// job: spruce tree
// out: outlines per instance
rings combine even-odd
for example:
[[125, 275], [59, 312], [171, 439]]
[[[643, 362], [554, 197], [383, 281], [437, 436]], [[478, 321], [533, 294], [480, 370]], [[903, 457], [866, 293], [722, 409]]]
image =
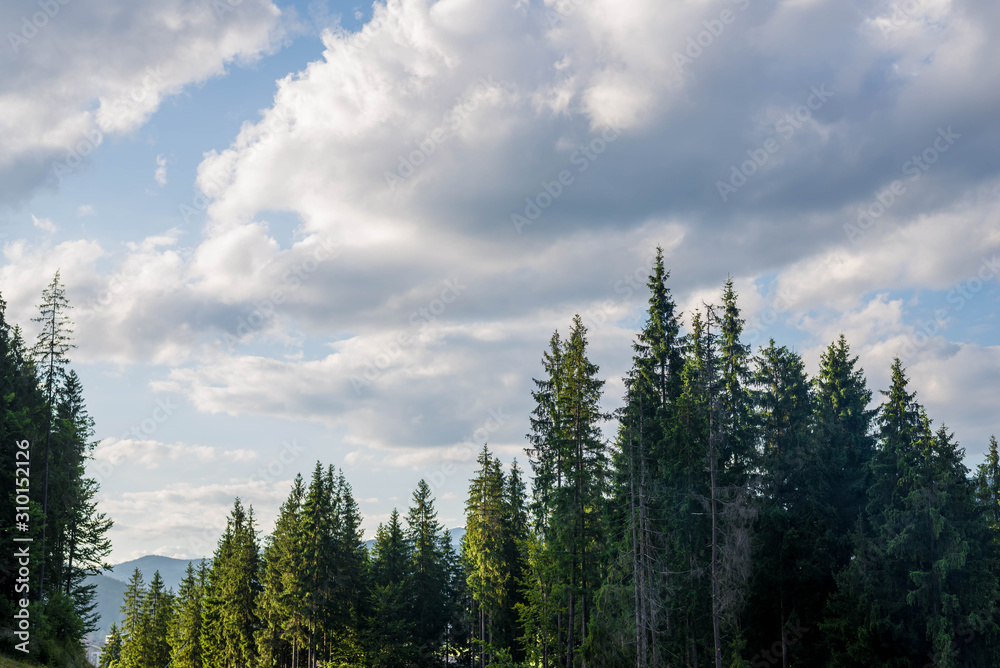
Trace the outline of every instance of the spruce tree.
[[[42, 293], [42, 302], [39, 306], [39, 315], [33, 321], [41, 323], [41, 329], [31, 355], [40, 373], [43, 392], [47, 406], [44, 458], [42, 464], [43, 477], [41, 486], [42, 516], [41, 539], [41, 559], [38, 567], [39, 577], [38, 595], [40, 602], [46, 593], [46, 568], [59, 568], [62, 563], [62, 554], [53, 554], [48, 539], [49, 527], [49, 484], [52, 442], [55, 418], [56, 403], [63, 381], [68, 360], [66, 353], [75, 346], [71, 342], [72, 324], [66, 312], [71, 308], [60, 280], [60, 275], [58, 270], [48, 286]], [[54, 589], [59, 589], [63, 583], [59, 582]]]
[[50, 503], [50, 516], [53, 521], [52, 541], [56, 552], [63, 555], [58, 574], [63, 592], [73, 600], [74, 608], [83, 623], [84, 633], [95, 631], [98, 627], [96, 585], [87, 578], [111, 567], [106, 560], [111, 551], [111, 542], [108, 533], [113, 524], [106, 514], [98, 511], [96, 498], [99, 488], [97, 481], [86, 476], [85, 464], [93, 449], [93, 421], [86, 410], [82, 394], [82, 388], [77, 374], [71, 370], [66, 376], [64, 385], [60, 393], [53, 451], [52, 492]]
[[529, 418], [531, 430], [527, 436], [529, 447], [525, 449], [533, 474], [531, 500], [529, 505], [534, 539], [528, 545], [528, 573], [525, 604], [519, 610], [519, 621], [524, 631], [523, 642], [532, 660], [545, 666], [560, 653], [563, 626], [562, 597], [558, 582], [559, 562], [563, 560], [550, 546], [556, 538], [554, 523], [557, 496], [564, 485], [563, 448], [563, 417], [557, 401], [563, 382], [563, 343], [558, 332], [554, 332], [542, 357], [543, 378], [533, 380], [535, 387], [531, 394], [536, 404]]
[[225, 531], [214, 554], [205, 589], [200, 640], [204, 668], [243, 668], [252, 664], [256, 657], [255, 635], [258, 629], [257, 600], [260, 593], [260, 557], [252, 508], [245, 509], [238, 497], [228, 518]]
[[[18, 327], [6, 321], [6, 304], [0, 296], [0, 453], [7, 465], [0, 467], [0, 513], [9, 520], [0, 524], [0, 534], [9, 548], [0, 552], [0, 615], [6, 628], [19, 606], [18, 601], [25, 596], [24, 583], [17, 583], [19, 565], [13, 540], [14, 536], [29, 538], [39, 545], [42, 521], [41, 504], [41, 484], [42, 460], [47, 414], [47, 408], [35, 369]], [[38, 586], [34, 567], [28, 594], [33, 599]], [[29, 489], [27, 506], [17, 500], [18, 491]], [[23, 531], [18, 528], [18, 522], [25, 522], [29, 530]]]
[[823, 469], [826, 476], [824, 487], [829, 496], [828, 503], [832, 510], [832, 519], [828, 527], [831, 537], [840, 544], [833, 547], [836, 557], [835, 571], [846, 565], [850, 552], [850, 533], [867, 502], [867, 494], [870, 478], [870, 463], [876, 446], [872, 431], [876, 410], [868, 408], [873, 395], [866, 385], [863, 369], [857, 367], [858, 358], [850, 356], [850, 348], [845, 337], [842, 333], [821, 355], [819, 373], [814, 380], [815, 396], [815, 425], [817, 458], [826, 463]]
[[304, 622], [307, 636], [305, 648], [307, 668], [314, 668], [318, 659], [318, 654], [327, 619], [328, 607], [332, 601], [333, 589], [334, 531], [335, 513], [329, 479], [321, 464], [317, 460], [303, 505], [302, 516], [302, 538], [304, 587], [303, 592], [303, 604]]
[[778, 656], [784, 668], [802, 663], [802, 628], [818, 623], [825, 601], [823, 594], [825, 564], [821, 558], [825, 545], [820, 523], [827, 511], [818, 487], [818, 470], [823, 463], [815, 456], [812, 431], [813, 408], [809, 382], [800, 356], [783, 346], [778, 348], [773, 340], [757, 356], [754, 375], [756, 416], [761, 447], [758, 492], [759, 513], [755, 527], [754, 572], [747, 609], [758, 611], [747, 620], [748, 646], [767, 648], [779, 646]]
[[484, 667], [498, 647], [511, 648], [511, 640], [505, 636], [508, 629], [504, 628], [505, 610], [511, 575], [507, 561], [507, 542], [504, 534], [506, 509], [505, 489], [506, 481], [499, 462], [484, 444], [477, 460], [479, 468], [470, 485], [466, 506], [466, 532], [462, 545], [462, 555], [467, 585], [475, 606], [474, 615], [475, 622], [473, 635], [479, 648], [480, 666]]
[[718, 317], [720, 380], [719, 394], [720, 430], [720, 472], [723, 485], [741, 487], [747, 484], [748, 477], [755, 468], [755, 447], [753, 429], [753, 403], [750, 392], [751, 372], [751, 356], [749, 346], [741, 341], [745, 321], [742, 317], [732, 279], [728, 278], [724, 285], [720, 313]]
[[814, 575], [811, 592], [814, 596], [814, 605], [798, 612], [801, 626], [811, 630], [803, 638], [796, 638], [795, 656], [808, 663], [820, 663], [829, 655], [828, 642], [819, 628], [826, 616], [826, 605], [837, 590], [836, 576], [847, 567], [854, 553], [854, 531], [867, 504], [875, 442], [873, 431], [877, 410], [869, 407], [872, 397], [857, 357], [852, 355], [846, 338], [842, 333], [822, 352], [818, 373], [814, 380], [813, 455], [811, 459], [816, 474], [808, 480], [808, 497], [816, 510], [810, 525], [820, 542], [811, 546], [810, 563]]
[[102, 648], [98, 663], [98, 668], [117, 668], [121, 659], [122, 645], [122, 638], [117, 623], [112, 623], [105, 643]]
[[[597, 378], [598, 368], [587, 357], [586, 329], [580, 317], [576, 315], [568, 339], [563, 343], [556, 332], [542, 361], [550, 377], [536, 382], [536, 407], [532, 420], [531, 447], [527, 451], [536, 475], [533, 487], [533, 514], [543, 537], [542, 548], [551, 554], [541, 561], [554, 561], [554, 568], [545, 567], [543, 572], [557, 575], [554, 583], [539, 582], [535, 576], [529, 580], [545, 588], [558, 587], [561, 600], [557, 607], [546, 605], [546, 609], [556, 611], [556, 618], [532, 622], [526, 626], [546, 628], [556, 627], [559, 661], [569, 668], [577, 663], [586, 637], [594, 599], [602, 580], [607, 544], [606, 502], [608, 487], [608, 457], [598, 425], [609, 417], [600, 407], [603, 382]], [[525, 611], [529, 619], [534, 612]], [[549, 660], [546, 648], [544, 660]]]
[[189, 562], [174, 601], [174, 611], [168, 631], [167, 638], [170, 647], [172, 668], [202, 668], [200, 641], [203, 601], [205, 579], [207, 575], [207, 565], [203, 560], [196, 571], [193, 564]]
[[438, 520], [430, 488], [426, 481], [420, 480], [412, 498], [412, 503], [407, 514], [405, 535], [409, 548], [411, 561], [409, 582], [412, 598], [413, 631], [412, 644], [423, 662], [430, 662], [442, 644], [450, 617], [448, 585], [450, 577], [444, 552], [442, 548], [442, 535], [448, 535]]
[[516, 610], [525, 603], [524, 585], [527, 574], [527, 543], [529, 532], [526, 486], [523, 480], [523, 475], [516, 458], [512, 461], [504, 490], [503, 540], [504, 562], [507, 572], [502, 605], [504, 644], [509, 651], [514, 662], [521, 663], [525, 658], [525, 652], [519, 640], [525, 634]]
[[142, 643], [143, 611], [145, 602], [146, 590], [142, 574], [139, 569], [135, 568], [127, 585], [121, 609], [123, 619], [121, 629], [122, 643], [119, 664], [120, 668], [141, 668], [142, 655]]
[[[709, 464], [711, 481], [713, 626], [715, 666], [721, 668], [724, 654], [733, 662], [742, 654], [745, 643], [741, 620], [752, 565], [750, 557], [752, 526], [756, 511], [750, 504], [753, 488], [752, 477], [759, 475], [759, 467], [750, 384], [750, 350], [741, 340], [744, 324], [733, 283], [730, 277], [724, 284], [721, 308], [707, 307], [706, 330], [718, 326], [718, 368], [708, 367]], [[722, 625], [727, 627], [723, 643]], [[709, 361], [716, 360], [715, 356], [709, 355]]]
[[527, 436], [530, 447], [526, 449], [533, 473], [531, 509], [535, 531], [547, 539], [552, 510], [552, 497], [555, 491], [562, 486], [562, 446], [560, 442], [562, 430], [562, 417], [558, 409], [557, 401], [562, 385], [562, 370], [563, 344], [558, 332], [554, 332], [549, 342], [549, 349], [543, 353], [542, 362], [544, 375], [542, 379], [533, 379], [536, 389], [531, 392], [536, 405], [528, 419], [532, 430]]
[[407, 665], [416, 659], [414, 649], [410, 640], [413, 635], [413, 593], [409, 587], [412, 560], [410, 546], [406, 540], [398, 511], [394, 509], [387, 524], [379, 524], [373, 548], [371, 573], [372, 593], [371, 616], [368, 623], [368, 663], [377, 668], [390, 668], [401, 665]]
[[173, 609], [173, 595], [166, 589], [160, 573], [156, 570], [144, 596], [140, 615], [139, 634], [139, 666], [166, 666], [171, 660], [170, 645], [168, 641], [168, 631], [172, 623]]
[[361, 621], [367, 612], [368, 572], [369, 562], [361, 525], [362, 517], [351, 487], [341, 470], [335, 476], [330, 469], [331, 492], [335, 497], [337, 517], [334, 539], [335, 547], [335, 605], [331, 615], [331, 636], [327, 661], [348, 665], [359, 662], [363, 655], [363, 640], [360, 633]]
[[977, 468], [976, 483], [977, 498], [984, 511], [994, 544], [1000, 553], [1000, 454], [996, 437], [991, 435], [989, 446], [983, 463]]
[[299, 666], [299, 651], [308, 644], [308, 635], [305, 624], [306, 615], [305, 608], [305, 564], [303, 551], [304, 539], [301, 513], [305, 495], [305, 487], [301, 475], [297, 475], [293, 482], [292, 490], [280, 509], [273, 533], [268, 537], [263, 554], [262, 594], [259, 599], [258, 616], [262, 625], [257, 640], [259, 658], [263, 665]]
[[710, 415], [714, 398], [718, 393], [717, 330], [708, 326], [707, 316], [696, 310], [692, 315], [687, 341], [685, 363], [681, 373], [682, 390], [675, 413], [675, 426], [678, 448], [675, 461], [676, 496], [672, 507], [676, 525], [675, 534], [677, 547], [672, 556], [673, 569], [678, 575], [674, 580], [674, 591], [671, 597], [674, 629], [668, 649], [691, 665], [707, 662], [715, 653], [713, 618], [705, 602], [712, 600], [711, 555], [711, 479], [705, 473], [712, 468], [710, 441]]
[[[962, 452], [944, 427], [932, 432], [929, 419], [911, 391], [901, 363], [897, 358], [892, 365], [892, 384], [879, 411], [879, 441], [873, 460], [869, 502], [855, 535], [854, 557], [838, 578], [838, 593], [833, 597], [824, 630], [829, 634], [834, 665], [862, 662], [876, 667], [929, 662], [936, 666], [991, 665], [996, 662], [997, 627], [993, 618], [999, 597], [985, 516], [975, 502], [974, 486], [962, 461]], [[958, 642], [967, 633], [968, 641]]]
[[[613, 662], [613, 655], [625, 652], [622, 661], [634, 654], [636, 666], [657, 665], [673, 611], [667, 592], [673, 586], [671, 557], [680, 553], [672, 543], [678, 538], [678, 515], [673, 511], [678, 495], [683, 493], [682, 450], [685, 444], [677, 438], [676, 413], [683, 386], [684, 349], [676, 307], [666, 282], [670, 273], [664, 268], [662, 248], [657, 248], [653, 270], [646, 284], [650, 292], [646, 322], [636, 337], [632, 368], [624, 380], [626, 389], [624, 406], [616, 413], [619, 429], [613, 460], [614, 471], [608, 519], [615, 538], [616, 561], [602, 594], [604, 626], [592, 634], [591, 648], [601, 653], [601, 662]], [[626, 629], [634, 629], [629, 642], [625, 642]]]

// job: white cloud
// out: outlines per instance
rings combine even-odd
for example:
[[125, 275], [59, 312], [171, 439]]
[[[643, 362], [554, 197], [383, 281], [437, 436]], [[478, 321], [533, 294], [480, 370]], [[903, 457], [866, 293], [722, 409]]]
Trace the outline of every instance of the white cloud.
[[77, 216], [82, 217], [95, 216], [96, 212], [93, 206], [88, 204], [84, 204], [77, 207]]
[[[15, 51], [4, 49], [0, 55], [0, 184], [0, 200], [22, 200], [41, 184], [58, 180], [75, 170], [108, 135], [128, 134], [146, 122], [166, 97], [178, 93], [186, 86], [219, 75], [234, 61], [251, 61], [272, 48], [281, 34], [279, 9], [268, 0], [244, 0], [240, 3], [193, 3], [182, 0], [167, 0], [151, 5], [123, 0], [104, 0], [86, 5], [67, 4]], [[7, 2], [0, 5], [0, 25], [21, 26], [23, 9]]]
[[34, 227], [45, 232], [50, 234], [55, 232], [57, 228], [51, 219], [37, 217], [33, 215], [31, 216]]
[[157, 167], [154, 174], [154, 179], [159, 186], [165, 186], [167, 182], [167, 159], [162, 155], [156, 155], [156, 163]]
[[[225, 527], [226, 518], [233, 506], [233, 498], [240, 497], [244, 507], [253, 506], [258, 529], [269, 532], [280, 505], [287, 495], [292, 481], [227, 481], [200, 486], [184, 483], [173, 483], [156, 490], [128, 491], [102, 499], [100, 508], [116, 520], [110, 533], [117, 553], [128, 558], [149, 554], [159, 554], [181, 558], [198, 558], [211, 556]], [[164, 542], [174, 538], [176, 543]]]
[[[55, 268], [61, 268], [78, 310], [79, 359], [125, 366], [151, 364], [152, 389], [180, 393], [200, 412], [314, 422], [328, 429], [357, 467], [441, 471], [444, 461], [461, 465], [492, 409], [513, 416], [488, 436], [492, 447], [510, 456], [522, 449], [533, 375], [551, 331], [583, 312], [611, 407], [617, 402], [644, 303], [648, 253], [657, 242], [666, 247], [671, 287], [685, 315], [703, 301], [716, 302], [725, 276], [733, 275], [742, 307], [762, 337], [798, 345], [813, 369], [823, 347], [843, 330], [862, 359], [873, 388], [884, 387], [889, 361], [916, 338], [943, 298], [1000, 249], [997, 115], [1000, 111], [1000, 43], [986, 38], [1000, 26], [1000, 8], [961, 0], [926, 0], [915, 14], [895, 17], [882, 1], [801, 0], [768, 4], [596, 0], [547, 2], [390, 0], [358, 34], [332, 28], [322, 34], [322, 57], [278, 81], [272, 105], [203, 155], [196, 184], [210, 199], [201, 236], [177, 230], [145, 230], [131, 244], [8, 242], [0, 280], [12, 315], [24, 323]], [[42, 41], [32, 43], [25, 92], [0, 94], [0, 119], [19, 130], [0, 135], [0, 155], [17, 162], [22, 194], [34, 155], [48, 165], [96, 127], [105, 135], [133, 132], [171, 94], [270, 48], [278, 29], [277, 9], [264, 0], [250, 0], [218, 21], [202, 7], [179, 29], [180, 0], [171, 0], [145, 15], [130, 5], [123, 10], [130, 29], [102, 63], [85, 57], [110, 29], [102, 25], [52, 27], [76, 59], [44, 76]], [[909, 361], [915, 385], [933, 410], [971, 444], [996, 423], [984, 399], [997, 354], [990, 344], [970, 344], [961, 334], [975, 325], [968, 308], [926, 337]], [[774, 136], [780, 119], [800, 108], [818, 85], [833, 93], [726, 203], [715, 185]], [[195, 445], [107, 442], [105, 456], [127, 452], [138, 463], [210, 456]], [[907, 187], [861, 237], [844, 231], [897, 180]], [[914, 181], [903, 170], [950, 126], [961, 137]], [[694, 50], [723, 7], [737, 19]], [[120, 508], [148, 506], [153, 496], [119, 498]], [[445, 280], [464, 285], [458, 298], [444, 302]], [[190, 491], [200, 499], [234, 489]], [[336, 249], [316, 259], [321, 240]], [[511, 214], [532, 218], [519, 231]], [[937, 379], [955, 364], [954, 380]]]
[[199, 462], [204, 463], [223, 459], [231, 461], [248, 461], [257, 458], [256, 452], [244, 449], [223, 450], [210, 446], [179, 443], [165, 443], [153, 440], [108, 437], [102, 440], [95, 449], [93, 456], [96, 461], [109, 463], [115, 466], [123, 464], [136, 464], [148, 469], [156, 469], [165, 461]]

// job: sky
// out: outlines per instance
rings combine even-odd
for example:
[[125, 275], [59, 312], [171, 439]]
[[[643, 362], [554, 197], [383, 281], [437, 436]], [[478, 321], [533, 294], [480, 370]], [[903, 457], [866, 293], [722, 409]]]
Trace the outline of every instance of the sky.
[[1000, 425], [1000, 337], [997, 332], [1000, 252], [1000, 6], [993, 0], [392, 0], [371, 5], [333, 0], [13, 0], [0, 4], [0, 293], [30, 341], [41, 293], [58, 269], [74, 309], [73, 367], [80, 376], [98, 440], [88, 471], [101, 483], [100, 508], [115, 520], [113, 563], [148, 554], [188, 558], [211, 555], [235, 496], [252, 505], [266, 534], [296, 472], [308, 476], [317, 460], [342, 468], [358, 498], [369, 537], [395, 506], [405, 510], [419, 478], [431, 483], [443, 524], [461, 527], [467, 483], [482, 444], [523, 466], [532, 390], [549, 337], [582, 314], [609, 411], [617, 407], [647, 298], [645, 282], [656, 245], [662, 245], [672, 293], [686, 319], [733, 277], [754, 350], [771, 338], [798, 351], [814, 374], [824, 347], [844, 332], [877, 398], [898, 355], [933, 422], [953, 430], [973, 468]]

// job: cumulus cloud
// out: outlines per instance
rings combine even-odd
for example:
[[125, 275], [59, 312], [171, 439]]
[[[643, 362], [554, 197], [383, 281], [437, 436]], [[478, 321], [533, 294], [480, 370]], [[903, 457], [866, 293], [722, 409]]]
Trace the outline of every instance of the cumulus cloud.
[[143, 124], [167, 97], [189, 85], [222, 74], [232, 62], [251, 61], [273, 48], [281, 33], [280, 11], [270, 0], [245, 0], [241, 2], [198, 3], [187, 0], [168, 0], [151, 5], [120, 0], [104, 0], [91, 4], [59, 3], [58, 11], [41, 25], [24, 7], [9, 3], [0, 4], [0, 24], [8, 28], [5, 48], [0, 50], [0, 152], [0, 202], [23, 202], [37, 187], [56, 183], [79, 167], [110, 136], [130, 133]]
[[[390, 0], [356, 33], [333, 27], [322, 33], [322, 57], [278, 81], [273, 104], [203, 156], [196, 179], [208, 205], [202, 232], [157, 231], [119, 248], [81, 240], [54, 246], [8, 243], [1, 277], [11, 309], [25, 307], [45, 283], [36, 267], [60, 267], [85, 304], [80, 354], [93, 361], [159, 364], [152, 389], [180, 393], [203, 413], [312, 421], [327, 426], [350, 451], [347, 462], [368, 466], [433, 467], [437, 461], [462, 463], [469, 445], [484, 437], [508, 455], [523, 447], [533, 372], [549, 334], [583, 313], [613, 406], [644, 305], [650, 251], [664, 245], [672, 288], [684, 313], [717, 299], [724, 278], [732, 274], [756, 342], [791, 337], [813, 368], [823, 347], [844, 330], [879, 388], [893, 355], [907, 355], [916, 387], [951, 426], [966, 429], [976, 443], [995, 420], [973, 392], [994, 387], [995, 349], [966, 340], [966, 312], [950, 307], [932, 334], [922, 329], [955, 289], [1000, 249], [996, 116], [1000, 110], [1000, 45], [987, 37], [1000, 26], [1000, 8], [970, 0], [928, 0], [910, 14], [879, 1], [667, 3], [651, 0], [526, 3]], [[246, 2], [221, 23], [194, 10], [190, 34], [163, 40], [161, 57], [121, 67], [95, 111], [78, 110], [96, 95], [74, 87], [66, 118], [26, 133], [8, 155], [48, 155], [89, 127], [128, 133], [183, 83], [215, 75], [234, 57], [252, 57], [271, 45], [278, 14], [267, 2]], [[156, 93], [135, 108], [112, 101], [149, 76]], [[132, 17], [142, 35], [177, 6], [168, 4], [148, 18]], [[967, 382], [932, 386], [950, 363]], [[492, 409], [512, 416], [493, 430], [485, 429]], [[276, 212], [297, 222], [290, 234], [278, 224]]]

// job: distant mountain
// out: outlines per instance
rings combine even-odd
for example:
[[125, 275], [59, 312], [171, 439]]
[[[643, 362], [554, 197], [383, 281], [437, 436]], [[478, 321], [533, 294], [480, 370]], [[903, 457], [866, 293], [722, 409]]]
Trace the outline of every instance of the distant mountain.
[[[94, 635], [101, 643], [109, 632], [112, 623], [121, 622], [122, 616], [120, 610], [127, 583], [136, 567], [141, 573], [147, 586], [155, 572], [159, 571], [166, 587], [176, 592], [185, 573], [189, 560], [172, 558], [156, 555], [148, 555], [116, 565], [102, 574], [88, 578], [87, 582], [97, 584], [97, 611], [100, 616], [100, 628]], [[460, 527], [449, 530], [453, 545], [456, 551], [460, 550], [461, 539], [465, 534], [465, 529]], [[374, 544], [374, 540], [370, 540], [365, 543], [370, 552]], [[190, 560], [196, 568], [201, 559]]]
[[[450, 535], [453, 548], [458, 552], [461, 550], [461, 540], [464, 536], [466, 532], [464, 527], [459, 527], [448, 530]], [[374, 539], [365, 542], [365, 545], [369, 552], [371, 552], [375, 543]]]
[[[102, 574], [88, 578], [87, 582], [97, 584], [97, 611], [100, 616], [100, 627], [94, 635], [101, 643], [110, 630], [112, 623], [121, 622], [122, 616], [120, 611], [127, 583], [137, 567], [140, 571], [147, 586], [156, 571], [159, 571], [166, 588], [176, 591], [185, 573], [189, 560], [173, 558], [156, 555], [149, 555], [116, 565]], [[190, 560], [197, 567], [201, 559]]]
[[99, 623], [100, 627], [93, 637], [101, 644], [109, 632], [111, 625], [122, 621], [122, 615], [120, 609], [126, 588], [125, 583], [103, 574], [89, 577], [87, 583], [97, 584], [96, 594], [97, 606], [96, 611], [100, 617]]
[[126, 583], [131, 577], [135, 568], [139, 569], [146, 584], [150, 582], [155, 572], [159, 571], [166, 588], [177, 590], [185, 574], [189, 561], [197, 568], [202, 559], [187, 560], [155, 555], [149, 555], [113, 566], [105, 575]]

